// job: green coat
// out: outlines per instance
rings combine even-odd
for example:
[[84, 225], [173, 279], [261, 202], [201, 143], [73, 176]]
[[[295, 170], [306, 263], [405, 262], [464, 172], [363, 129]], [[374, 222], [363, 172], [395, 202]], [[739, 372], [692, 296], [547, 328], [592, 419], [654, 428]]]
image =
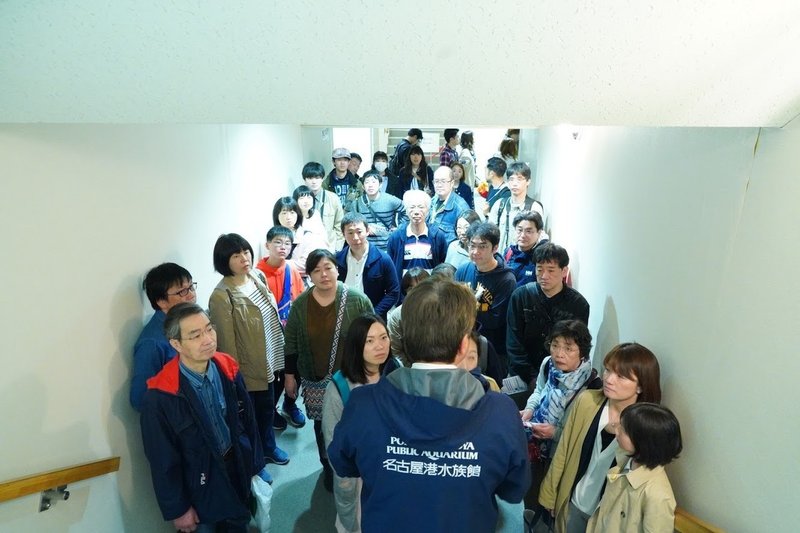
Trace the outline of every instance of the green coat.
[[[300, 377], [317, 381], [326, 376], [315, 376], [307, 329], [307, 317], [308, 301], [314, 288], [310, 288], [305, 291], [293, 302], [285, 330], [285, 351], [287, 359], [296, 356], [298, 373]], [[340, 280], [337, 285], [334, 307], [338, 311], [343, 290], [348, 290], [338, 347], [336, 367], [339, 366], [345, 338], [351, 322], [360, 315], [373, 312], [372, 304], [363, 293], [355, 289], [346, 287]]]

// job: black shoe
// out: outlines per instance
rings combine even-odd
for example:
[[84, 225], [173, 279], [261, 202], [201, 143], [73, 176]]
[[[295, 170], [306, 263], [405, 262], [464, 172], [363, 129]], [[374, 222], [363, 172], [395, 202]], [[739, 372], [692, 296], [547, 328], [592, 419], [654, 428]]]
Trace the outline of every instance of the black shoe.
[[288, 426], [286, 419], [282, 416], [276, 411], [274, 415], [273, 423], [272, 425], [274, 430], [285, 430]]
[[333, 472], [332, 468], [328, 465], [323, 465], [323, 485], [325, 489], [329, 492], [333, 493]]

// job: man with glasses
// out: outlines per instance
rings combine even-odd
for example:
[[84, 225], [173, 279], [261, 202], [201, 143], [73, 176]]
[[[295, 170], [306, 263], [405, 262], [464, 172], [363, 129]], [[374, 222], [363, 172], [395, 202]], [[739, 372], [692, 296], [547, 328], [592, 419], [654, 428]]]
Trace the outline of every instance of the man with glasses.
[[[285, 326], [291, 307], [292, 302], [302, 293], [305, 288], [301, 275], [297, 269], [290, 266], [286, 259], [291, 251], [294, 237], [291, 229], [281, 226], [275, 226], [269, 230], [266, 236], [266, 245], [268, 256], [260, 260], [257, 267], [265, 276], [269, 288], [276, 300], [278, 308], [278, 316], [281, 324]], [[285, 373], [283, 368], [275, 373], [275, 379], [270, 387], [274, 394], [275, 415], [273, 419], [273, 428], [277, 430], [284, 430], [287, 426], [287, 421], [297, 428], [303, 427], [306, 422], [306, 417], [296, 404], [296, 400], [284, 395], [282, 413], [278, 411], [279, 398], [283, 392]]]
[[508, 310], [507, 346], [510, 380], [503, 385], [510, 392], [521, 392], [515, 398], [519, 403], [524, 402], [535, 386], [535, 381], [542, 362], [549, 353], [546, 345], [546, 341], [555, 323], [561, 320], [579, 320], [588, 325], [589, 313], [589, 304], [581, 294], [565, 284], [564, 280], [568, 273], [569, 255], [564, 248], [549, 242], [537, 248], [535, 253], [536, 273], [536, 281], [517, 288], [512, 295]]
[[513, 219], [513, 226], [515, 231], [516, 243], [509, 246], [505, 252], [504, 259], [507, 267], [512, 270], [517, 281], [517, 288], [535, 280], [535, 264], [534, 255], [537, 247], [549, 242], [549, 237], [543, 230], [542, 218], [539, 213], [531, 211], [519, 211]]
[[544, 217], [542, 204], [527, 195], [531, 177], [531, 169], [526, 163], [516, 162], [508, 166], [506, 182], [510, 195], [495, 202], [490, 211], [488, 220], [495, 223], [500, 230], [500, 251], [504, 250], [515, 241], [513, 233], [512, 222], [517, 214], [522, 211], [533, 211]]
[[177, 354], [168, 341], [164, 333], [164, 324], [167, 312], [175, 305], [186, 302], [196, 303], [196, 282], [192, 282], [192, 277], [188, 270], [174, 263], [163, 263], [153, 268], [146, 274], [143, 284], [143, 288], [151, 305], [155, 312], [142, 331], [134, 346], [133, 361], [133, 372], [129, 397], [131, 405], [137, 410], [141, 409], [142, 398], [145, 392], [147, 380], [157, 374], [168, 361]]
[[456, 271], [455, 280], [469, 285], [474, 294], [478, 304], [476, 322], [480, 326], [479, 332], [489, 340], [499, 357], [502, 367], [499, 375], [505, 376], [506, 363], [506, 320], [509, 300], [516, 286], [516, 280], [513, 274], [495, 255], [498, 249], [499, 233], [498, 228], [491, 222], [476, 222], [467, 229], [467, 238], [470, 262], [462, 265]]
[[217, 334], [205, 311], [194, 303], [180, 303], [169, 310], [164, 323], [165, 334], [178, 356], [169, 361], [148, 383], [143, 399], [141, 422], [144, 450], [149, 462], [155, 495], [164, 519], [172, 522], [176, 530], [184, 532], [203, 531], [247, 532], [250, 518], [249, 504], [252, 478], [256, 474], [269, 483], [269, 475], [264, 469], [265, 461], [252, 405], [237, 363], [232, 357], [217, 351]]
[[447, 244], [457, 239], [456, 230], [456, 225], [459, 215], [470, 208], [462, 197], [454, 192], [454, 187], [452, 171], [449, 167], [441, 166], [435, 171], [433, 180], [435, 195], [431, 200], [431, 205], [428, 217], [428, 224], [439, 228], [444, 234]]

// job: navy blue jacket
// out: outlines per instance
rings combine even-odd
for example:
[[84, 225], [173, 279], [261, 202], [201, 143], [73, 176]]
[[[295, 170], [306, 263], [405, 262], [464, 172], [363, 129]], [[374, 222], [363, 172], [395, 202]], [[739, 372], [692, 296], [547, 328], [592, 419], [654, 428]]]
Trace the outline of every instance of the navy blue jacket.
[[[409, 260], [408, 268], [419, 266], [428, 270], [445, 261], [448, 245], [444, 232], [435, 226], [427, 225], [427, 238], [431, 246], [431, 259], [427, 260], [413, 259]], [[398, 279], [402, 279], [404, 267], [404, 256], [408, 223], [405, 223], [396, 229], [390, 236], [387, 242], [387, 252], [394, 264], [398, 275]]]
[[[362, 277], [364, 292], [374, 307], [374, 312], [385, 320], [388, 312], [398, 300], [400, 293], [400, 286], [394, 264], [389, 256], [376, 246], [370, 245], [368, 251], [367, 258]], [[346, 245], [335, 257], [339, 268], [339, 281], [345, 282], [347, 275], [347, 256], [350, 247]]]
[[216, 447], [209, 420], [202, 403], [179, 368], [179, 356], [170, 360], [159, 373], [148, 381], [142, 405], [141, 426], [145, 453], [149, 461], [156, 497], [164, 519], [170, 521], [180, 517], [193, 506], [201, 523], [214, 523], [229, 519], [249, 520], [250, 512], [248, 506], [251, 478], [264, 467], [264, 457], [250, 400], [236, 362], [228, 355], [217, 352], [209, 362], [218, 368], [226, 404], [226, 419], [231, 435], [231, 459], [235, 475], [231, 476], [223, 458]]

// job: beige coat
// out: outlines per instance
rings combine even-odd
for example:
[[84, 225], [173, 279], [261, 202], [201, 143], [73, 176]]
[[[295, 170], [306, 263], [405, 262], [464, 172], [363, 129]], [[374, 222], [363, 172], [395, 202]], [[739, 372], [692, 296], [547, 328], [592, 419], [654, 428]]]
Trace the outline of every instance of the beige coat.
[[[588, 523], [587, 533], [645, 533], [671, 533], [674, 529], [674, 515], [676, 503], [671, 486], [663, 466], [659, 466], [652, 470], [642, 466], [625, 474], [620, 474], [621, 466], [615, 466], [608, 472], [606, 488], [599, 507]], [[628, 461], [626, 456], [617, 456], [617, 463], [623, 465]]]
[[[238, 363], [248, 391], [261, 391], [268, 390], [270, 382], [274, 381], [274, 373], [283, 368], [271, 368], [267, 358], [267, 343], [262, 316], [258, 306], [254, 303], [232, 283], [230, 278], [224, 277], [215, 288], [210, 297], [209, 304], [210, 319], [216, 325], [218, 350], [232, 356]], [[277, 315], [277, 304], [274, 296], [264, 282], [262, 273], [256, 270], [250, 274], [254, 280], [258, 289], [275, 309]], [[283, 335], [277, 342], [284, 343]]]
[[606, 399], [601, 390], [587, 390], [578, 395], [568, 413], [560, 440], [551, 464], [540, 488], [539, 501], [542, 506], [547, 509], [554, 509], [556, 518], [555, 529], [557, 533], [565, 531], [568, 506], [569, 501], [579, 465], [582, 446], [594, 417], [602, 407]]

